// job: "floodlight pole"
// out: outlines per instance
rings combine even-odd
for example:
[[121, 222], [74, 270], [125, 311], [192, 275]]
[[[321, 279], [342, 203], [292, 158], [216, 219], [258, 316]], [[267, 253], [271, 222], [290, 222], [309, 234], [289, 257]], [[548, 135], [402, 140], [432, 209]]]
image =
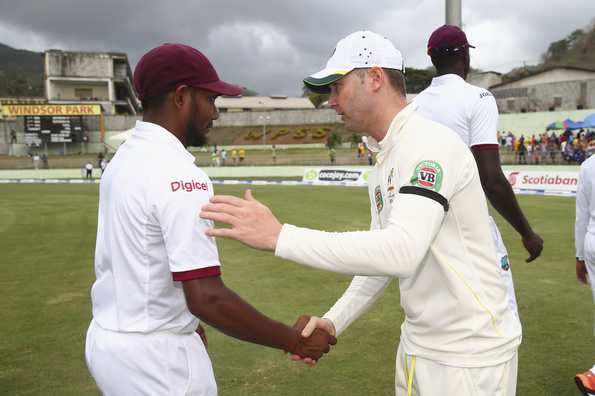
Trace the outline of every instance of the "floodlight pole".
[[445, 0], [445, 23], [448, 25], [455, 25], [462, 28], [462, 0]]

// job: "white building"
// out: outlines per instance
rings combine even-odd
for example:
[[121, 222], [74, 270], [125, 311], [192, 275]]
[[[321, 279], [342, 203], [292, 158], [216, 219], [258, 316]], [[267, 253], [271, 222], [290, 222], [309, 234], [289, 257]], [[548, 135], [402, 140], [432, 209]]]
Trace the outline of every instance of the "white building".
[[71, 52], [56, 50], [49, 50], [44, 53], [44, 74], [46, 97], [50, 104], [62, 104], [79, 103], [88, 104], [100, 104], [106, 114], [137, 114], [141, 108], [132, 84], [132, 74], [126, 53]]
[[595, 108], [595, 70], [584, 68], [565, 66], [555, 66], [546, 68], [539, 72], [529, 76], [491, 86], [490, 89], [496, 99], [501, 113], [572, 110]]

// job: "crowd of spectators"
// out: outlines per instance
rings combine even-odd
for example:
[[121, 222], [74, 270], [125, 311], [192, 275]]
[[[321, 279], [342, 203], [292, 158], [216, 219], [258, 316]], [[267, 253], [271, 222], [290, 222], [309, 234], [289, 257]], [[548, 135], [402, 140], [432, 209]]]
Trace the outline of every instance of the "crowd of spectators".
[[554, 131], [548, 131], [538, 134], [527, 135], [521, 134], [519, 138], [510, 132], [502, 131], [498, 132], [501, 149], [503, 153], [508, 153], [514, 156], [514, 163], [519, 164], [557, 164], [561, 163], [574, 164], [580, 164], [595, 152], [595, 130], [589, 129], [574, 130], [576, 131], [566, 130], [559, 134]]

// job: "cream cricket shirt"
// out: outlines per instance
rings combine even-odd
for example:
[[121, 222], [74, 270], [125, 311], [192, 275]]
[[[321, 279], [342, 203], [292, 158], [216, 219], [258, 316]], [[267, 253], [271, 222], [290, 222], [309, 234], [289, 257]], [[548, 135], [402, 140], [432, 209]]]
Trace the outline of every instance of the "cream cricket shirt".
[[157, 331], [188, 333], [195, 331], [199, 321], [189, 311], [186, 304], [181, 281], [195, 278], [220, 275], [220, 265], [215, 240], [205, 235], [205, 230], [213, 226], [212, 222], [198, 218], [200, 209], [213, 194], [212, 185], [206, 174], [194, 165], [194, 158], [172, 134], [156, 124], [138, 121], [131, 136], [118, 150], [101, 179], [95, 263], [96, 281], [92, 288], [93, 319], [102, 328], [115, 331], [147, 333]]
[[406, 317], [401, 329], [401, 341], [406, 353], [419, 356], [449, 365], [464, 367], [478, 367], [499, 364], [512, 358], [521, 340], [521, 325], [507, 305], [505, 286], [501, 280], [489, 226], [487, 206], [474, 159], [469, 150], [450, 129], [416, 115], [414, 103], [403, 109], [394, 119], [385, 138], [380, 142], [376, 167], [369, 180], [372, 221], [371, 231], [331, 233], [284, 225], [275, 250], [278, 256], [317, 268], [357, 275], [346, 292], [324, 317], [331, 318], [339, 334], [374, 302], [393, 277], [399, 277], [401, 301]]
[[487, 90], [470, 84], [458, 75], [452, 74], [446, 74], [432, 79], [431, 85], [414, 98], [414, 102], [418, 107], [417, 113], [422, 116], [446, 126], [456, 132], [467, 146], [479, 148], [493, 148], [497, 149], [499, 145], [497, 137], [498, 111], [496, 102], [492, 94]]

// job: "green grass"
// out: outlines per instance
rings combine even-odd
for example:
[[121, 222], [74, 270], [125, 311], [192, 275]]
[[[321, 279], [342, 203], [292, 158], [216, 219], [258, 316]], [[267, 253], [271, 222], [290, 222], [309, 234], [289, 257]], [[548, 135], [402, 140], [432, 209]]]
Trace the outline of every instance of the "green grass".
[[[0, 302], [0, 395], [92, 395], [98, 394], [84, 364], [84, 336], [91, 317], [89, 291], [94, 278], [93, 263], [98, 195], [96, 185], [2, 185], [0, 189], [0, 288], [2, 295]], [[531, 264], [524, 263], [525, 253], [510, 227], [497, 218], [510, 253], [525, 337], [520, 352], [518, 395], [577, 395], [572, 379], [575, 373], [586, 369], [594, 363], [593, 304], [590, 290], [575, 281], [573, 238], [574, 199], [552, 197], [519, 197], [521, 205], [546, 242], [543, 257]], [[402, 314], [395, 282], [370, 311], [353, 324], [340, 338], [334, 350], [314, 369], [290, 362], [281, 352], [237, 341], [208, 328], [211, 354], [221, 395], [391, 395], [394, 391], [394, 360]], [[225, 282], [259, 309], [277, 319], [291, 324], [302, 313], [322, 314], [338, 298], [350, 281], [350, 277], [310, 269], [280, 260], [267, 253], [252, 251], [235, 242], [220, 240], [219, 245]], [[271, 206], [282, 221], [331, 230], [365, 229], [370, 224], [366, 189], [331, 187], [270, 187], [254, 186], [255, 196]], [[218, 193], [241, 194], [245, 186], [215, 186]]]

